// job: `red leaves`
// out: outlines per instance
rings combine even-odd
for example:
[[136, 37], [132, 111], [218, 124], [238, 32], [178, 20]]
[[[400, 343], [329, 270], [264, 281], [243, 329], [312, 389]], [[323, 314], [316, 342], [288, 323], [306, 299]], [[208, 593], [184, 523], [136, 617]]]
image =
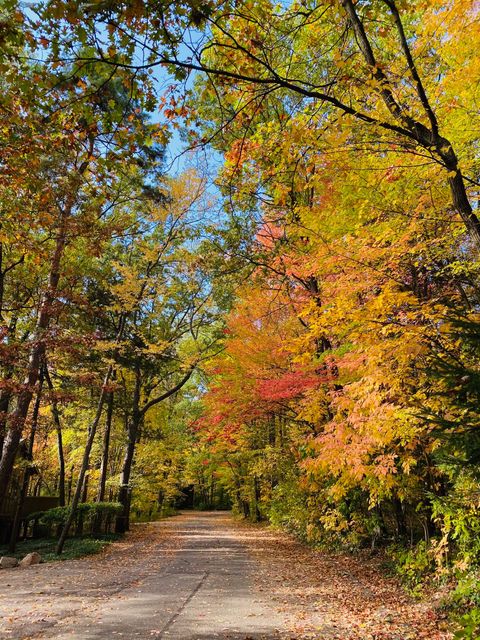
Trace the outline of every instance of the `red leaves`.
[[257, 384], [257, 388], [259, 396], [262, 400], [271, 401], [289, 400], [298, 397], [308, 390], [317, 387], [322, 383], [327, 381], [327, 377], [323, 378], [318, 375], [303, 372], [296, 370], [284, 374], [279, 377], [261, 381]]

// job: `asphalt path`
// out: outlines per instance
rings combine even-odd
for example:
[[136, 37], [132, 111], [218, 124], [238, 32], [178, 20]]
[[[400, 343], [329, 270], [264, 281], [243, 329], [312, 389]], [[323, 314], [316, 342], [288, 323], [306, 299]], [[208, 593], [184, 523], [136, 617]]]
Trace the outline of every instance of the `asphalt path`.
[[257, 564], [226, 514], [210, 512], [191, 512], [138, 529], [124, 544], [114, 545], [102, 556], [0, 572], [0, 638], [76, 640], [111, 640], [117, 638], [201, 640], [205, 639], [262, 640], [290, 637], [285, 616], [265, 591], [257, 591], [254, 585]]

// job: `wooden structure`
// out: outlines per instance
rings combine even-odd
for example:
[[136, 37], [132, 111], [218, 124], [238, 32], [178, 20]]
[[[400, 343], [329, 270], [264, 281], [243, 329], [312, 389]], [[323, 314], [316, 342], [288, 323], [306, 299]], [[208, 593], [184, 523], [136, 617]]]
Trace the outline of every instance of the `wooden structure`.
[[[59, 496], [27, 496], [25, 497], [20, 517], [22, 524], [31, 514], [47, 510], [59, 506]], [[16, 496], [10, 495], [4, 503], [0, 517], [0, 543], [4, 544], [9, 542], [13, 523], [17, 506]]]

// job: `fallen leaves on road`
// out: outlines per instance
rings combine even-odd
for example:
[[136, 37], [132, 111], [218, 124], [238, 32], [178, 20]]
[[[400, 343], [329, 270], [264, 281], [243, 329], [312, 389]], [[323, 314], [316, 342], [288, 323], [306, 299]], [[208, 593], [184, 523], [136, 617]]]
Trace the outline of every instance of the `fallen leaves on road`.
[[387, 576], [381, 568], [379, 559], [370, 557], [366, 554], [362, 556], [327, 553], [310, 548], [288, 535], [265, 527], [242, 523], [235, 525], [239, 535], [259, 564], [256, 581], [259, 591], [271, 593], [279, 608], [289, 614], [295, 639], [341, 640], [446, 640], [452, 637], [448, 630], [446, 621], [436, 610], [432, 600], [416, 601], [409, 597], [395, 578]]
[[[215, 521], [221, 527], [213, 533], [246, 545], [252, 559], [251, 566], [259, 601], [268, 609], [282, 613], [289, 622], [289, 629], [282, 628], [276, 636], [291, 640], [449, 640], [451, 636], [431, 601], [419, 602], [409, 598], [396, 580], [382, 572], [379, 560], [371, 557], [323, 553], [305, 546], [290, 536], [267, 528], [234, 521], [230, 516], [215, 514]], [[87, 616], [97, 624], [102, 624], [99, 603], [109, 600], [118, 607], [123, 602], [129, 589], [136, 588], [140, 592], [145, 578], [162, 568], [185, 544], [182, 538], [182, 525], [191, 517], [187, 515], [154, 525], [137, 526], [125, 539], [110, 546], [100, 555], [77, 560], [34, 566], [25, 571], [10, 572], [8, 585], [4, 583], [0, 599], [0, 611], [4, 624], [0, 631], [0, 638], [51, 638], [81, 616]], [[151, 627], [150, 636], [159, 636], [159, 630]], [[195, 535], [194, 529], [189, 531], [190, 539]], [[224, 638], [234, 637], [226, 632]], [[245, 574], [246, 586], [249, 579]]]

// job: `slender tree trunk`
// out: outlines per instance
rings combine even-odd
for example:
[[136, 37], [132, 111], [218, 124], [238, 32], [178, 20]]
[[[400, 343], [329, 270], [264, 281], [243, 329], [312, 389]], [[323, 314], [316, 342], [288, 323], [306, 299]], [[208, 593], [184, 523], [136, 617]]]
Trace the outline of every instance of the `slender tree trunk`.
[[[1, 460], [7, 425], [7, 415], [12, 395], [11, 389], [5, 388], [0, 395], [0, 460]], [[2, 270], [3, 260], [3, 244], [0, 242], [0, 322], [4, 322], [3, 313], [3, 309], [4, 287], [6, 271]], [[12, 380], [15, 369], [14, 364], [10, 363], [3, 367], [3, 371], [2, 380], [7, 381]], [[15, 337], [18, 319], [17, 315], [13, 315], [8, 325], [8, 340]]]
[[102, 447], [102, 457], [97, 497], [97, 501], [100, 502], [104, 501], [108, 469], [109, 455], [110, 440], [114, 403], [114, 393], [113, 391], [109, 393], [107, 403], [107, 412]]
[[132, 410], [127, 429], [127, 443], [122, 470], [118, 500], [122, 505], [123, 509], [121, 515], [116, 518], [116, 532], [122, 533], [128, 530], [129, 524], [130, 500], [130, 489], [129, 485], [136, 444], [139, 436], [142, 422], [149, 409], [178, 392], [186, 383], [190, 378], [194, 370], [193, 366], [188, 370], [180, 381], [166, 392], [148, 401], [140, 409], [140, 401], [142, 380], [140, 364], [136, 361], [135, 366], [135, 385], [132, 403]]
[[114, 367], [110, 365], [104, 379], [102, 388], [98, 402], [95, 416], [89, 430], [80, 472], [72, 502], [69, 514], [60, 535], [56, 549], [56, 554], [59, 555], [62, 553], [66, 538], [75, 516], [82, 492], [85, 476], [89, 466], [90, 454], [92, 448], [98, 425], [100, 421], [107, 393], [106, 389], [111, 377]]
[[138, 431], [138, 423], [137, 425], [133, 418], [130, 423], [128, 437], [122, 469], [121, 478], [121, 484], [119, 496], [119, 502], [124, 503], [120, 497], [121, 495], [125, 495], [129, 492], [122, 491], [122, 489], [128, 488], [130, 480], [136, 444], [136, 438]]
[[[14, 553], [21, 526], [23, 508], [26, 496], [27, 496], [31, 473], [29, 465], [24, 471], [21, 489], [18, 502], [16, 508], [11, 534], [9, 548], [9, 552]], [[38, 423], [38, 418], [41, 400], [43, 385], [43, 375], [41, 375], [37, 392], [36, 399], [32, 414], [32, 422], [27, 454], [27, 459], [32, 461], [34, 444]]]
[[59, 420], [58, 419], [57, 426], [57, 448], [59, 467], [59, 481], [58, 485], [59, 503], [60, 506], [65, 506], [66, 502], [65, 491], [65, 463], [63, 445], [63, 441], [62, 432]]
[[[88, 483], [89, 477], [86, 473], [84, 477], [83, 488], [82, 493], [80, 501], [82, 503], [86, 503], [88, 496]], [[79, 515], [75, 532], [75, 536], [79, 536], [83, 534], [84, 522], [84, 516], [82, 512], [80, 512]]]
[[[107, 478], [109, 454], [110, 439], [114, 402], [114, 392], [112, 391], [108, 394], [107, 403], [107, 412], [103, 437], [102, 450], [102, 458], [100, 471], [100, 475], [97, 493], [97, 502], [103, 502], [105, 498], [106, 482]], [[97, 513], [92, 523], [92, 533], [100, 533], [102, 524], [102, 516]], [[106, 523], [106, 530], [109, 525], [109, 520]]]
[[[11, 397], [11, 392], [4, 391], [0, 396], [0, 460], [1, 460], [6, 432], [6, 417], [8, 410]], [[8, 379], [5, 375], [4, 379]]]
[[261, 515], [259, 507], [260, 495], [260, 488], [258, 479], [256, 475], [253, 476], [254, 496], [254, 521], [261, 521]]
[[70, 473], [68, 481], [67, 490], [66, 500], [66, 504], [70, 504], [72, 496], [73, 477], [74, 473], [74, 466], [72, 465], [70, 469]]
[[[96, 433], [101, 417], [105, 401], [109, 392], [108, 385], [114, 373], [114, 367], [111, 363], [105, 375], [97, 406], [96, 414], [89, 430], [81, 467], [80, 472], [68, 517], [60, 534], [56, 549], [56, 554], [59, 555], [62, 553], [66, 538], [75, 516], [80, 499], [85, 476], [89, 465], [90, 455]], [[115, 342], [118, 345], [123, 336], [126, 320], [126, 315], [121, 315]]]
[[[0, 395], [0, 461], [3, 454], [3, 449], [5, 438], [7, 431], [7, 417], [12, 397], [12, 391], [7, 388], [2, 391]], [[12, 380], [15, 369], [14, 365], [10, 364], [4, 368], [4, 373], [2, 377], [4, 381]], [[10, 337], [14, 336], [16, 330], [17, 318], [13, 318], [9, 326], [8, 332]]]
[[116, 518], [115, 529], [117, 533], [125, 533], [129, 528], [130, 492], [130, 479], [136, 445], [140, 429], [141, 420], [140, 403], [141, 386], [142, 382], [140, 366], [138, 362], [135, 365], [135, 384], [132, 402], [132, 412], [128, 423], [127, 440], [121, 475], [118, 500], [122, 506], [122, 513]]
[[393, 500], [393, 505], [394, 509], [397, 532], [398, 537], [403, 540], [406, 539], [407, 533], [407, 524], [404, 511], [403, 506], [399, 498], [395, 497]]
[[59, 504], [61, 506], [65, 506], [65, 462], [63, 446], [63, 440], [61, 424], [57, 401], [53, 394], [54, 390], [53, 384], [49, 373], [47, 365], [45, 365], [45, 378], [50, 391], [52, 394], [52, 415], [56, 429], [57, 441], [57, 452], [59, 467], [59, 480], [58, 484]]
[[11, 414], [8, 419], [9, 427], [3, 444], [2, 457], [0, 461], [0, 509], [6, 495], [13, 468], [15, 457], [21, 438], [24, 426], [37, 383], [40, 369], [45, 350], [45, 335], [54, 312], [54, 303], [60, 278], [60, 266], [66, 243], [65, 215], [64, 216], [50, 267], [49, 283], [40, 308], [36, 328], [33, 339], [27, 370], [22, 389], [18, 397], [16, 409]]

